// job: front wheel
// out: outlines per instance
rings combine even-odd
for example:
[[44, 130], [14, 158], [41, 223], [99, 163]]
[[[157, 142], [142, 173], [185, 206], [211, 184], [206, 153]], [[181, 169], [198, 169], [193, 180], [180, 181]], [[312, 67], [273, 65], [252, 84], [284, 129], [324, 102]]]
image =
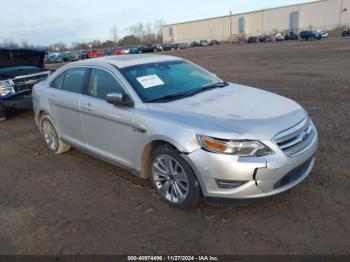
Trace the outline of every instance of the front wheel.
[[184, 159], [172, 147], [165, 145], [166, 146], [161, 146], [154, 150], [150, 160], [151, 180], [154, 187], [164, 201], [173, 207], [184, 209], [193, 208], [201, 199], [201, 189], [198, 181], [190, 167]]

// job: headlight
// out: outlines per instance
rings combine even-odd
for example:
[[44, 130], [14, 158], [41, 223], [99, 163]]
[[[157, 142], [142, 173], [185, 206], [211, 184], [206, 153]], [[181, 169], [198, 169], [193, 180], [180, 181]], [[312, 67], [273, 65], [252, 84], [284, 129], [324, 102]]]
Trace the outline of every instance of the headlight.
[[15, 92], [13, 87], [12, 82], [11, 80], [7, 80], [3, 81], [0, 81], [0, 96], [5, 96], [9, 94], [14, 94]]
[[205, 136], [198, 135], [199, 142], [204, 149], [210, 151], [210, 152], [228, 154], [240, 156], [261, 156], [273, 153], [273, 151], [262, 143], [258, 141], [246, 140], [229, 140], [217, 139]]

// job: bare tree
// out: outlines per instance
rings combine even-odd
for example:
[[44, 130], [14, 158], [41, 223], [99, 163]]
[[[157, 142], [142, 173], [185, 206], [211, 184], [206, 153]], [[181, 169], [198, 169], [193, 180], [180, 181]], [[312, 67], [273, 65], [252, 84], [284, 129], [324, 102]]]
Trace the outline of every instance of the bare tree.
[[135, 25], [130, 27], [129, 30], [131, 35], [135, 36], [142, 40], [143, 40], [145, 33], [144, 25], [143, 23], [139, 23]]
[[29, 45], [27, 41], [26, 40], [22, 40], [20, 46], [23, 48], [29, 48], [34, 46]]
[[165, 23], [162, 19], [159, 19], [155, 21], [154, 24], [154, 29], [158, 40], [162, 41], [162, 28]]
[[50, 52], [62, 52], [67, 50], [67, 48], [65, 44], [61, 42], [57, 43], [56, 43], [49, 46], [48, 48]]
[[5, 39], [3, 45], [5, 46], [3, 47], [14, 48], [18, 48], [19, 46], [14, 40], [10, 39]]

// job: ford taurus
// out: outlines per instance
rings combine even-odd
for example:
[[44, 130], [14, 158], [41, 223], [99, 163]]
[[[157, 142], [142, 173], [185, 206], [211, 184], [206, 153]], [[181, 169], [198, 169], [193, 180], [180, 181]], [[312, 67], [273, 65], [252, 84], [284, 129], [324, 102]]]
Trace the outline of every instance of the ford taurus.
[[202, 199], [255, 199], [274, 195], [290, 189], [305, 179], [314, 166], [318, 135], [314, 124], [304, 109], [294, 101], [269, 92], [238, 84], [225, 82], [199, 66], [181, 58], [158, 55], [131, 55], [116, 57], [107, 57], [76, 62], [64, 66], [51, 75], [46, 81], [39, 83], [34, 87], [33, 98], [36, 122], [50, 150], [57, 154], [64, 153], [72, 146], [115, 164], [128, 169], [141, 178], [150, 179], [155, 189], [169, 205], [179, 208], [191, 208]]

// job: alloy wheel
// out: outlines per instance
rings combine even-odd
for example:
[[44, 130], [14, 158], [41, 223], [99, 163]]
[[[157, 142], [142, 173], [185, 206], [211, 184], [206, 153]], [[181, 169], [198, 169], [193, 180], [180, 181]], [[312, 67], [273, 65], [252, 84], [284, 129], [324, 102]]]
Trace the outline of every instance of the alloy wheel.
[[52, 124], [49, 120], [45, 119], [44, 119], [42, 123], [42, 132], [46, 143], [51, 150], [56, 151], [58, 147], [58, 139], [57, 134]]
[[188, 178], [181, 164], [177, 160], [172, 157], [168, 155], [160, 155], [155, 158], [152, 164], [152, 177], [158, 191], [161, 195], [169, 201], [173, 203], [180, 203], [184, 201], [187, 197], [189, 192], [189, 183]]

